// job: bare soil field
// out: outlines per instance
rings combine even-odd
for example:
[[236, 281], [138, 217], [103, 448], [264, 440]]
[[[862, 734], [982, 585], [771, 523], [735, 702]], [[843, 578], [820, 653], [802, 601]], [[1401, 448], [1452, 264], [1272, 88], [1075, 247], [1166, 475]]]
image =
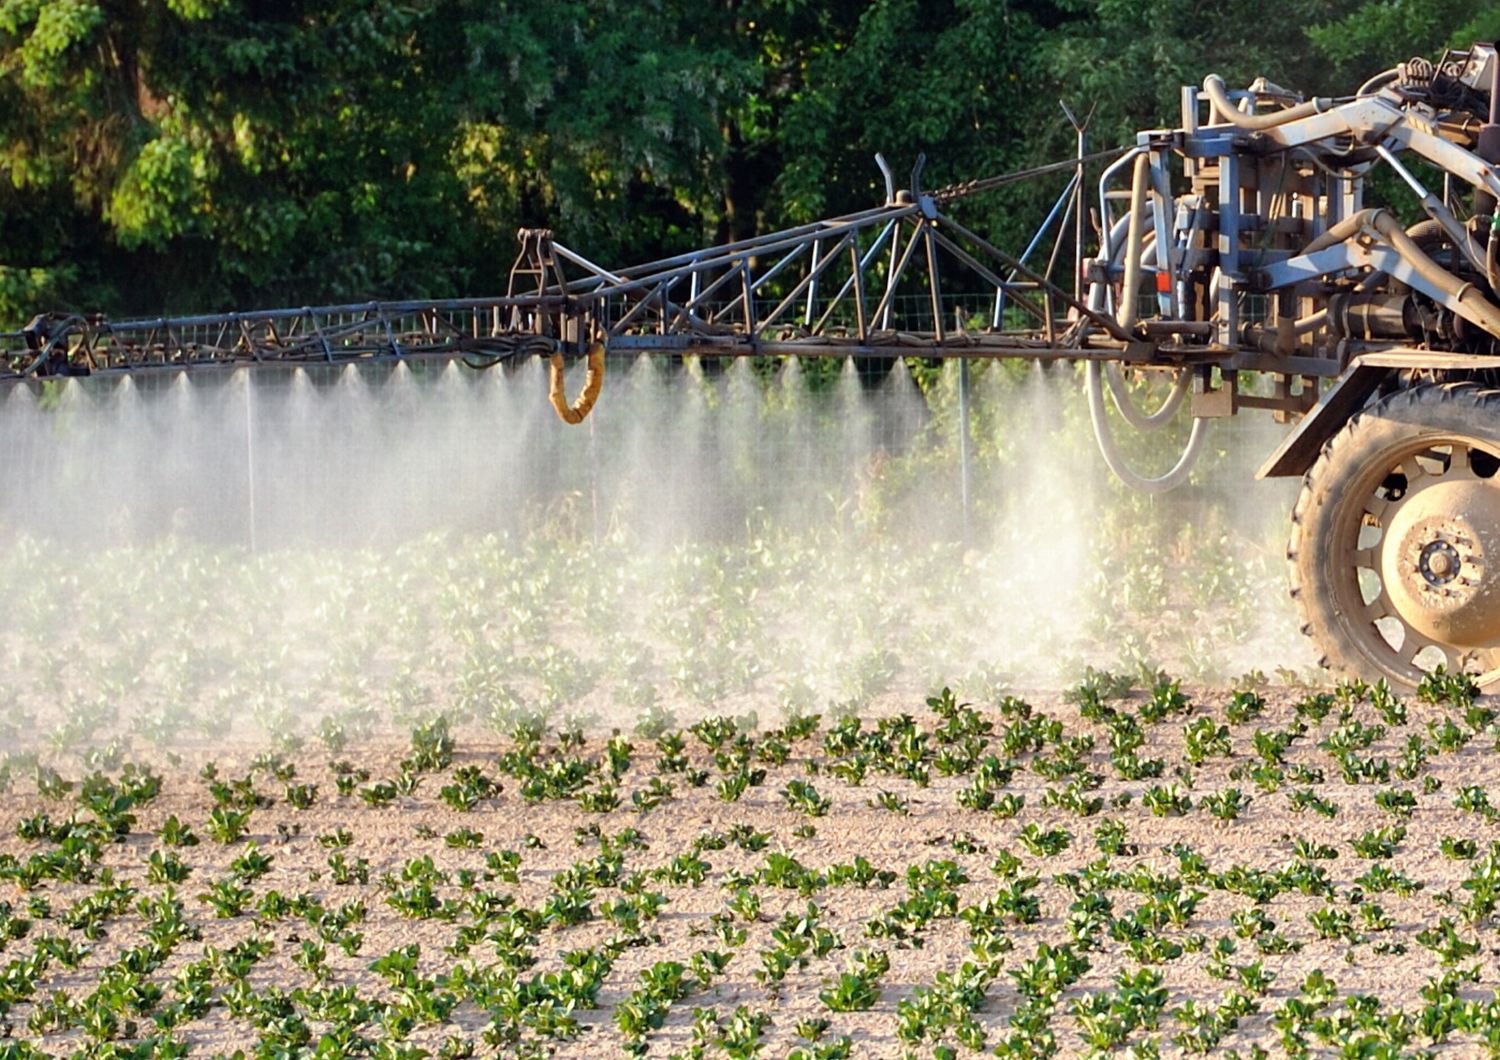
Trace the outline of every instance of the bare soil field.
[[757, 1056], [1152, 1055], [1482, 1055], [1500, 1050], [1496, 922], [1500, 849], [1488, 786], [1496, 751], [1495, 711], [1460, 679], [1435, 680], [1405, 700], [1358, 684], [1320, 690], [1143, 688], [1094, 672], [1068, 693], [968, 704], [943, 694], [864, 717], [791, 715], [772, 727], [717, 716], [624, 732], [521, 724], [507, 736], [434, 722], [329, 752], [212, 745], [132, 763], [110, 754], [61, 772], [11, 761], [10, 794], [0, 810], [0, 1056]]

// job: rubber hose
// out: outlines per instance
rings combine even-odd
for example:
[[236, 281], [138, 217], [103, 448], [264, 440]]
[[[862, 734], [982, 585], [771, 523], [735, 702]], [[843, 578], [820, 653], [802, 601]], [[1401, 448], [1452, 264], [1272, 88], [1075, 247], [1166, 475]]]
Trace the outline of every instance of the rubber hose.
[[1303, 249], [1302, 254], [1309, 254], [1344, 241], [1363, 231], [1382, 239], [1398, 252], [1418, 274], [1463, 306], [1477, 318], [1480, 326], [1492, 335], [1500, 336], [1500, 308], [1489, 302], [1475, 286], [1463, 281], [1432, 259], [1392, 214], [1381, 208], [1366, 208], [1337, 223]]
[[1127, 330], [1133, 329], [1137, 319], [1137, 304], [1140, 282], [1143, 230], [1145, 219], [1147, 186], [1149, 181], [1149, 157], [1144, 152], [1136, 157], [1133, 169], [1128, 233], [1124, 247], [1125, 256], [1122, 289], [1116, 317], [1121, 327]]
[[[1207, 432], [1205, 419], [1196, 419], [1184, 453], [1175, 466], [1160, 478], [1149, 478], [1141, 475], [1128, 466], [1118, 451], [1108, 425], [1101, 378], [1104, 374], [1099, 361], [1090, 361], [1086, 367], [1086, 379], [1091, 421], [1098, 446], [1106, 465], [1117, 478], [1130, 487], [1150, 493], [1162, 493], [1177, 487], [1187, 478], [1198, 459]], [[1089, 308], [1097, 312], [1105, 309], [1104, 289], [1106, 285], [1101, 282], [1090, 285]], [[1121, 227], [1129, 224], [1130, 218], [1120, 218], [1106, 235], [1110, 248], [1117, 246]], [[1123, 403], [1116, 401], [1122, 416], [1131, 422], [1131, 411], [1141, 416], [1125, 392]], [[1185, 395], [1188, 376], [1185, 371], [1178, 384]], [[1143, 210], [1135, 212], [1135, 216], [1143, 216]], [[1137, 247], [1141, 244], [1138, 237], [1134, 242]], [[1163, 414], [1159, 409], [1152, 417]]]
[[561, 353], [554, 353], [550, 360], [550, 382], [549, 399], [558, 417], [566, 423], [574, 425], [581, 423], [590, 413], [600, 393], [605, 371], [605, 351], [602, 343], [595, 342], [588, 347], [587, 354], [585, 383], [578, 399], [570, 405], [567, 401], [564, 378], [564, 361]]
[[1187, 370], [1180, 371], [1174, 385], [1173, 389], [1154, 412], [1145, 413], [1135, 402], [1128, 389], [1120, 366], [1112, 362], [1105, 366], [1105, 373], [1113, 402], [1123, 419], [1137, 430], [1148, 432], [1158, 430], [1170, 422], [1180, 406], [1187, 392], [1191, 374]]
[[1430, 218], [1418, 222], [1406, 229], [1408, 235], [1420, 245], [1433, 240], [1447, 237], [1447, 232], [1437, 220]]
[[1262, 130], [1276, 127], [1291, 121], [1321, 113], [1332, 106], [1332, 100], [1325, 98], [1315, 98], [1283, 110], [1265, 114], [1248, 114], [1240, 111], [1229, 98], [1224, 81], [1217, 74], [1210, 74], [1205, 79], [1203, 87], [1210, 100], [1215, 111], [1231, 124], [1247, 130]]
[[1300, 254], [1305, 256], [1346, 241], [1360, 232], [1366, 221], [1366, 215], [1374, 213], [1374, 209], [1367, 209], [1356, 213], [1337, 222], [1320, 235], [1312, 240], [1301, 249]]
[[1360, 211], [1355, 217], [1366, 216], [1366, 224], [1370, 230], [1390, 244], [1411, 266], [1416, 272], [1471, 313], [1479, 325], [1492, 335], [1500, 338], [1500, 308], [1488, 300], [1476, 286], [1460, 279], [1428, 256], [1393, 215], [1384, 210]]
[[1208, 420], [1204, 418], [1195, 418], [1188, 441], [1182, 454], [1174, 466], [1163, 475], [1153, 478], [1144, 476], [1128, 466], [1119, 452], [1108, 425], [1102, 381], [1103, 373], [1099, 362], [1091, 360], [1087, 366], [1087, 391], [1091, 422], [1102, 457], [1113, 474], [1127, 486], [1151, 494], [1165, 493], [1183, 484], [1197, 463], [1207, 436]]
[[1400, 71], [1395, 67], [1376, 74], [1359, 87], [1356, 93], [1356, 97], [1362, 97], [1376, 93], [1387, 84], [1396, 80], [1400, 75]]
[[[1123, 373], [1118, 364], [1109, 361], [1104, 368], [1113, 403], [1120, 414], [1135, 430], [1156, 431], [1171, 421], [1187, 392], [1191, 374], [1184, 370], [1179, 374], [1172, 391], [1154, 412], [1147, 413], [1137, 406], [1127, 387]], [[1155, 264], [1157, 257], [1157, 243], [1154, 233], [1141, 254], [1141, 265], [1145, 267]]]
[[1329, 311], [1325, 308], [1316, 311], [1309, 315], [1296, 320], [1294, 326], [1295, 333], [1300, 335], [1312, 333], [1327, 324], [1329, 317]]

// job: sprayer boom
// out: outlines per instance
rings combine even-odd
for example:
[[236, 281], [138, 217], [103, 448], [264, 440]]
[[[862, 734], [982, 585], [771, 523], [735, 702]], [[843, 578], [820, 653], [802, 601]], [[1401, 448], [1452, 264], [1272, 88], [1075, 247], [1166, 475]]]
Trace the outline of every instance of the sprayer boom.
[[[1304, 99], [1261, 79], [1241, 93], [1228, 91], [1217, 76], [1184, 91], [1180, 127], [1142, 132], [1131, 148], [1088, 154], [1084, 126], [1064, 107], [1078, 134], [1072, 160], [934, 190], [923, 189], [921, 158], [902, 189], [882, 157], [885, 201], [867, 210], [630, 267], [607, 270], [538, 229], [524, 230], [503, 298], [368, 303], [128, 321], [64, 314], [39, 315], [23, 331], [0, 336], [0, 379], [214, 367], [441, 357], [483, 367], [541, 353], [553, 358], [553, 404], [569, 423], [585, 417], [602, 385], [604, 355], [944, 357], [1086, 360], [1104, 455], [1122, 478], [1148, 490], [1177, 484], [1188, 470], [1153, 481], [1124, 469], [1107, 436], [1100, 379], [1107, 381], [1117, 404], [1129, 401], [1119, 365], [1175, 373], [1173, 408], [1190, 391], [1190, 411], [1201, 420], [1264, 407], [1287, 419], [1314, 408], [1322, 380], [1341, 376], [1360, 356], [1376, 352], [1342, 402], [1370, 395], [1395, 366], [1465, 372], [1494, 369], [1500, 325], [1492, 218], [1499, 191], [1500, 127], [1490, 119], [1498, 64], [1493, 46], [1481, 45], [1431, 63], [1418, 59], [1376, 76], [1349, 97]], [[958, 200], [1018, 181], [1051, 179], [1063, 184], [1054, 205], [1024, 251], [1008, 254], [949, 213]], [[1410, 190], [1427, 219], [1407, 229], [1390, 212], [1364, 207], [1368, 171], [1383, 164]], [[1300, 475], [1340, 421], [1311, 416], [1266, 472]], [[561, 388], [564, 357], [588, 354], [591, 368], [583, 397], [570, 404]], [[1241, 388], [1243, 372], [1268, 374], [1270, 388]], [[1090, 172], [1097, 173], [1097, 206], [1091, 210], [1083, 193]], [[1420, 164], [1437, 169], [1434, 192], [1415, 169]], [[1133, 424], [1155, 419], [1121, 404]], [[1086, 218], [1098, 236], [1086, 254]]]
[[[211, 368], [449, 357], [480, 369], [544, 353], [551, 359], [551, 403], [566, 423], [582, 422], [600, 397], [607, 355], [823, 356], [1082, 360], [1091, 417], [1104, 460], [1121, 480], [1151, 492], [1187, 482], [1212, 420], [1252, 407], [1300, 421], [1260, 474], [1305, 476], [1288, 553], [1303, 621], [1331, 667], [1411, 687], [1436, 664], [1476, 671], [1485, 688], [1500, 688], [1500, 388], [1500, 160], [1500, 62], [1492, 45], [1479, 45], [1382, 71], [1349, 96], [1307, 99], [1264, 80], [1231, 92], [1216, 75], [1183, 90], [1180, 125], [1141, 132], [1129, 148], [1090, 154], [1085, 125], [1063, 108], [1078, 137], [1072, 160], [928, 191], [920, 157], [903, 189], [880, 156], [885, 201], [863, 211], [621, 269], [605, 269], [538, 229], [523, 230], [505, 296], [488, 299], [375, 303], [122, 322], [69, 314], [40, 315], [20, 332], [0, 336], [0, 380]], [[1010, 254], [954, 217], [959, 201], [1018, 180], [1055, 180], [1061, 191], [1026, 248]], [[1185, 406], [1193, 424], [1180, 460], [1155, 477], [1128, 466], [1113, 438], [1113, 419], [1145, 431], [1164, 427]], [[1368, 177], [1383, 166], [1409, 197], [1416, 225], [1364, 200]], [[1163, 405], [1144, 411], [1123, 367], [1165, 374], [1173, 383]], [[563, 386], [566, 357], [587, 357], [583, 392], [571, 402]], [[969, 436], [961, 381], [961, 438]]]

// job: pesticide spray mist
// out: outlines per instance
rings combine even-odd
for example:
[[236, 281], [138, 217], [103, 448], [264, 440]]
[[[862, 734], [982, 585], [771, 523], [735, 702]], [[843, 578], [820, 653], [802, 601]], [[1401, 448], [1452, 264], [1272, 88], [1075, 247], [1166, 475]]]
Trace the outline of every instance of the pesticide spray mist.
[[960, 464], [955, 371], [835, 362], [717, 363], [644, 358], [614, 364], [597, 411], [581, 428], [559, 424], [547, 405], [542, 361], [478, 372], [455, 362], [200, 373], [17, 386], [0, 395], [0, 514], [12, 561], [0, 573], [0, 612], [7, 616], [0, 723], [13, 741], [140, 738], [166, 743], [259, 731], [334, 745], [369, 727], [446, 711], [503, 726], [524, 715], [561, 712], [624, 726], [645, 715], [916, 708], [924, 694], [947, 683], [978, 699], [1072, 683], [1087, 665], [1119, 670], [1153, 665], [1205, 682], [1307, 664], [1284, 593], [1279, 555], [1292, 495], [1284, 485], [1251, 482], [1251, 469], [1276, 440], [1274, 424], [1217, 424], [1215, 449], [1194, 486], [1161, 499], [1130, 495], [1111, 481], [1091, 447], [1077, 376], [1069, 370], [982, 364], [972, 372], [968, 480]]

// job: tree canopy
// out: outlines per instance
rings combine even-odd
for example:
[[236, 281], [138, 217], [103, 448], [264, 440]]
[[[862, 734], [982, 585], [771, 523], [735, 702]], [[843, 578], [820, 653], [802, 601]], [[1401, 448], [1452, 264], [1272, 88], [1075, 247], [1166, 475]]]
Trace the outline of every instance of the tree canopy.
[[[1099, 147], [1122, 142], [1137, 128], [1176, 122], [1178, 87], [1214, 70], [1242, 83], [1257, 75], [1324, 95], [1350, 91], [1369, 74], [1404, 58], [1500, 35], [1500, 9], [1472, 0], [1225, 0], [874, 0], [635, 0], [401, 0], [0, 0], [0, 325], [14, 326], [39, 309], [66, 308], [122, 313], [177, 312], [327, 300], [493, 293], [502, 288], [519, 226], [546, 226], [599, 262], [625, 263], [868, 205], [878, 196], [877, 149], [902, 172], [925, 150], [929, 186], [1069, 157], [1073, 138], [1056, 101], [1096, 111], [1091, 136]], [[1035, 226], [1045, 190], [1015, 189], [967, 209], [1001, 241], [1015, 241]]]

